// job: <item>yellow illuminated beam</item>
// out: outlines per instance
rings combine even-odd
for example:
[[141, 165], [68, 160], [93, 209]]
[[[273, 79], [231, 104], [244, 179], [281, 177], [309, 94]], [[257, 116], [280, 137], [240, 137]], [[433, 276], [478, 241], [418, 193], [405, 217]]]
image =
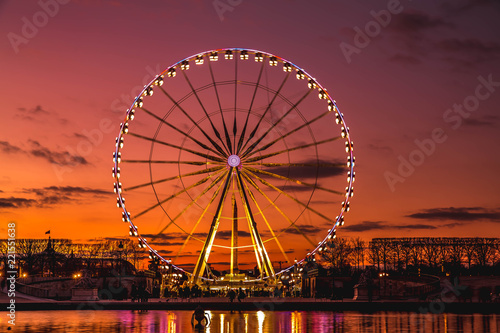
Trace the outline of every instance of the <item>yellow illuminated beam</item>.
[[[298, 226], [269, 198], [257, 185], [245, 172], [242, 172], [243, 175], [252, 186], [257, 189], [258, 192], [265, 197], [274, 208], [290, 223], [290, 225], [294, 227], [311, 245], [315, 247], [317, 245], [311, 241], [304, 232], [302, 232]], [[275, 236], [278, 237], [285, 231], [282, 231]]]
[[[182, 252], [198, 226], [208, 210], [211, 205], [217, 196], [224, 183], [221, 183], [215, 192], [206, 206], [204, 210], [193, 227], [191, 231], [188, 235], [182, 246], [178, 252], [174, 260], [175, 263], [175, 261]], [[203, 242], [201, 239], [193, 237], [194, 239], [199, 240]], [[223, 174], [222, 176], [226, 175], [227, 174]]]
[[223, 206], [227, 193], [228, 193], [229, 181], [231, 178], [233, 167], [231, 167], [228, 172], [221, 197], [208, 234], [202, 250], [192, 275], [192, 282], [196, 282], [200, 275], [200, 273], [204, 271], [207, 262], [210, 255], [211, 250], [219, 224]]
[[139, 217], [150, 211], [155, 208], [172, 199], [189, 190], [203, 184], [215, 175], [220, 172], [222, 172], [222, 170], [221, 170], [211, 175], [209, 175], [201, 180], [187, 187], [176, 193], [175, 193], [163, 200], [135, 215], [135, 218]]
[[268, 228], [271, 234], [275, 240], [280, 250], [284, 256], [285, 260], [289, 263], [290, 263], [290, 261], [279, 240], [276, 236], [274, 231], [271, 226], [257, 202], [257, 201], [254, 195], [246, 183], [244, 182], [245, 187], [247, 190], [251, 198], [262, 217]]
[[[336, 222], [314, 209], [309, 206], [309, 205], [302, 202], [301, 201], [282, 190], [276, 187], [260, 177], [253, 173], [250, 174], [263, 184], [273, 189], [279, 193], [289, 198], [297, 203], [307, 209], [326, 220], [331, 223]], [[242, 171], [245, 172], [245, 170]]]

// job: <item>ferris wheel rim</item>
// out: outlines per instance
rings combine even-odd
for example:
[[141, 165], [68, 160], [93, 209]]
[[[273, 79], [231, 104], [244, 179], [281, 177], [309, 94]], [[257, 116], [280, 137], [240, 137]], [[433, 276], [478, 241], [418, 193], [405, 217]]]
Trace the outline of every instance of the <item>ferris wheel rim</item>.
[[[318, 86], [318, 89], [326, 94], [326, 99], [331, 102], [342, 123], [347, 129], [345, 134], [345, 138], [349, 144], [348, 159], [348, 166], [349, 170], [348, 177], [348, 186], [346, 190], [346, 198], [332, 228], [328, 231], [328, 235], [308, 255], [316, 253], [322, 246], [328, 237], [332, 235], [343, 220], [343, 216], [349, 210], [349, 197], [352, 196], [352, 189], [354, 178], [354, 156], [352, 150], [352, 143], [350, 135], [343, 116], [338, 107], [335, 100], [331, 98], [327, 91], [313, 77], [300, 67], [285, 59], [267, 52], [252, 49], [234, 48], [224, 48], [211, 50], [189, 56], [168, 67], [149, 82], [135, 99], [127, 111], [125, 119], [120, 128], [120, 133], [117, 139], [117, 145], [114, 154], [114, 161], [113, 176], [116, 180], [115, 187], [117, 194], [117, 202], [122, 209], [125, 222], [127, 222], [137, 238], [148, 248], [151, 253], [162, 261], [188, 274], [191, 274], [182, 268], [173, 264], [170, 260], [163, 257], [156, 251], [138, 231], [128, 212], [120, 189], [119, 169], [119, 155], [122, 149], [118, 143], [124, 136], [125, 125], [129, 119], [131, 111], [137, 103], [144, 95], [148, 88], [156, 82], [172, 69], [174, 69], [185, 61], [189, 61], [200, 56], [206, 56], [211, 54], [229, 51], [238, 52], [245, 51], [251, 54], [259, 53], [270, 58], [273, 57], [284, 64], [288, 64], [293, 67], [296, 71], [301, 72]], [[278, 275], [289, 270], [297, 264], [303, 263], [306, 258], [304, 258], [290, 266], [275, 274]], [[199, 277], [204, 280], [213, 280], [202, 276]]]

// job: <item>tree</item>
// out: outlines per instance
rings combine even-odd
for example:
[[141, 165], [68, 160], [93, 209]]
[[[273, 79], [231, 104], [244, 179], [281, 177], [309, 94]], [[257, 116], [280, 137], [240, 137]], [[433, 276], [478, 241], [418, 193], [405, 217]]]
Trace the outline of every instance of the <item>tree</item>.
[[359, 270], [360, 266], [364, 264], [365, 254], [365, 250], [366, 242], [359, 237], [355, 237], [357, 238], [352, 239], [353, 256], [354, 258], [357, 270]]
[[329, 241], [327, 244], [326, 249], [321, 252], [320, 257], [320, 262], [325, 264], [326, 266], [342, 270], [350, 267], [352, 262], [353, 247], [351, 243], [348, 238], [342, 237], [338, 237]]

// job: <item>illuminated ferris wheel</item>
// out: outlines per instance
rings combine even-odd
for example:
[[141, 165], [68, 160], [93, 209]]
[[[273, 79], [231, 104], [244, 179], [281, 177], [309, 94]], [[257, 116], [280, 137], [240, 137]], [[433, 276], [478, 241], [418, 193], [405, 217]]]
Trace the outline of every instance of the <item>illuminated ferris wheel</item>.
[[[244, 268], [257, 268], [254, 280], [271, 279], [323, 249], [327, 240], [335, 237], [336, 228], [342, 225], [353, 193], [354, 171], [353, 144], [342, 114], [326, 89], [304, 70], [283, 58], [261, 51], [234, 48], [206, 51], [184, 59], [167, 68], [146, 85], [127, 112], [116, 141], [113, 172], [118, 207], [122, 209], [122, 220], [128, 224], [132, 236], [137, 237], [140, 246], [149, 250], [151, 257], [159, 259], [164, 264], [186, 272], [192, 282], [216, 278], [213, 269], [226, 270], [228, 277], [235, 276]], [[285, 264], [278, 272], [276, 263]]]

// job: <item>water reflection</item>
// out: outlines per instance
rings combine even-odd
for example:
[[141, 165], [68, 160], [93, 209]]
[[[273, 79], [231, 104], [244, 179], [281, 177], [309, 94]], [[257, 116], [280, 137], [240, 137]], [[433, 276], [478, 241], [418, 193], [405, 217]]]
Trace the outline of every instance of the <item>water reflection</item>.
[[[473, 332], [477, 333], [496, 332], [500, 330], [500, 316], [495, 314], [488, 315], [476, 314], [463, 315], [451, 314], [439, 314], [441, 315], [389, 312], [383, 312], [372, 314], [365, 314], [354, 312], [319, 312], [310, 311], [276, 312], [251, 311], [245, 312], [213, 311], [207, 311], [212, 325], [200, 331], [194, 329], [191, 325], [191, 319], [192, 311], [26, 311], [17, 313], [15, 330], [25, 332], [115, 332], [126, 333], [131, 332], [144, 333], [165, 332], [169, 333], [192, 332], [207, 332], [211, 333], [228, 332], [257, 332], [262, 333], [273, 332], [302, 333], [311, 332], [318, 333], [335, 332], [350, 333], [357, 332], [378, 333], [399, 332], [418, 333], [422, 332], [431, 333], [438, 333]], [[6, 319], [0, 318], [0, 325], [5, 328], [7, 324]]]

